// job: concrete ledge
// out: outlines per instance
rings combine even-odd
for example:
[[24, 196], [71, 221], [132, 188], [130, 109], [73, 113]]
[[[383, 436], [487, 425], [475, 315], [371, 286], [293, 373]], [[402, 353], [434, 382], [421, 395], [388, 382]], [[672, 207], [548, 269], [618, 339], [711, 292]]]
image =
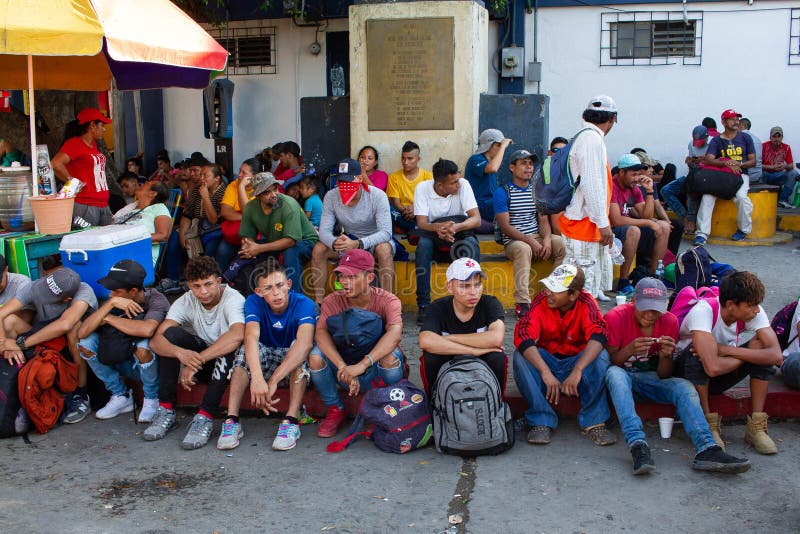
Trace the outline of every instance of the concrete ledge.
[[[734, 241], [728, 238], [710, 236], [707, 240], [708, 244], [723, 245], [743, 247], [766, 246], [788, 243], [792, 241], [793, 237], [791, 233], [781, 232], [775, 232], [772, 237], [762, 238], [754, 238], [748, 237], [741, 241]], [[691, 237], [684, 237], [684, 240], [690, 242], [695, 238]]]
[[778, 219], [778, 229], [785, 232], [800, 232], [800, 213], [785, 213], [783, 214], [779, 214]]

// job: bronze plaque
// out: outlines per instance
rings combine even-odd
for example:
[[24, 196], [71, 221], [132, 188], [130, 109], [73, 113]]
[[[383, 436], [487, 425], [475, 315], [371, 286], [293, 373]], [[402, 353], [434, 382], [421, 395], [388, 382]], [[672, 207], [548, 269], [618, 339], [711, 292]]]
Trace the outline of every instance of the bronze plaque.
[[454, 20], [450, 17], [435, 18], [368, 20], [366, 24], [368, 90], [368, 130], [452, 130], [454, 126]]

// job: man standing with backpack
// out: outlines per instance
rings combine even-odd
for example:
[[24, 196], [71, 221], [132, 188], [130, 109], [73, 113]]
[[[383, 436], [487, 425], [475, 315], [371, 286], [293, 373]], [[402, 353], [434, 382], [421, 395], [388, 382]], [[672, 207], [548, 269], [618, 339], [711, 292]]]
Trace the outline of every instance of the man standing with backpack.
[[604, 138], [610, 132], [617, 120], [617, 108], [613, 99], [605, 95], [599, 95], [591, 100], [583, 114], [583, 129], [572, 142], [572, 146], [561, 150], [569, 150], [569, 170], [580, 181], [569, 204], [559, 219], [559, 227], [563, 237], [567, 259], [582, 268], [585, 273], [586, 291], [600, 300], [611, 300], [602, 291], [611, 290], [613, 274], [612, 262], [606, 247], [612, 244], [614, 238], [609, 218], [609, 207], [612, 191], [612, 180]]
[[760, 454], [774, 454], [779, 451], [767, 432], [767, 414], [764, 410], [770, 379], [775, 372], [774, 366], [783, 362], [778, 340], [761, 305], [765, 294], [764, 284], [752, 272], [736, 271], [721, 279], [718, 299], [700, 299], [683, 318], [680, 328], [675, 375], [684, 377], [694, 384], [700, 398], [700, 402], [717, 444], [725, 448], [720, 435], [721, 421], [719, 414], [710, 411], [709, 396], [723, 393], [749, 375], [752, 413], [747, 419], [745, 442], [752, 445]]
[[554, 267], [560, 265], [563, 260], [565, 251], [561, 236], [552, 234], [548, 216], [537, 212], [531, 181], [537, 157], [526, 150], [518, 150], [511, 154], [509, 166], [512, 176], [512, 182], [494, 191], [494, 208], [495, 216], [507, 257], [512, 260], [514, 267], [514, 290], [515, 312], [518, 319], [530, 309], [530, 269], [532, 260], [553, 260]]

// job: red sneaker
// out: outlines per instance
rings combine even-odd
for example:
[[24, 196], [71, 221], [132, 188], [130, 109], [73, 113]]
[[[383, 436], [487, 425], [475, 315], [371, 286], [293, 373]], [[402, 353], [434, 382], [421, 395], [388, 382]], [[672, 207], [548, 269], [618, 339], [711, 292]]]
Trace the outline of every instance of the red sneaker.
[[330, 407], [324, 420], [320, 424], [318, 430], [318, 437], [327, 438], [333, 437], [337, 434], [339, 427], [346, 417], [344, 409], [337, 406]]

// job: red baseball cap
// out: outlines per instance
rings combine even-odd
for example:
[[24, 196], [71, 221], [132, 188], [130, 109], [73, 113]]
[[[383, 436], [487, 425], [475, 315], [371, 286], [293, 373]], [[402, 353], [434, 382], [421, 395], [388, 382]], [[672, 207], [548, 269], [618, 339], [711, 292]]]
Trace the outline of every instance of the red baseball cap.
[[721, 118], [723, 120], [731, 118], [741, 118], [742, 116], [743, 115], [737, 112], [733, 109], [727, 109], [722, 113]]
[[333, 271], [349, 276], [355, 275], [364, 272], [373, 272], [375, 264], [373, 256], [368, 251], [361, 249], [350, 249], [340, 258], [338, 266]]
[[111, 120], [101, 113], [98, 109], [94, 108], [85, 108], [78, 113], [77, 118], [79, 124], [84, 124], [90, 122], [96, 121], [100, 121], [106, 124], [111, 123]]

